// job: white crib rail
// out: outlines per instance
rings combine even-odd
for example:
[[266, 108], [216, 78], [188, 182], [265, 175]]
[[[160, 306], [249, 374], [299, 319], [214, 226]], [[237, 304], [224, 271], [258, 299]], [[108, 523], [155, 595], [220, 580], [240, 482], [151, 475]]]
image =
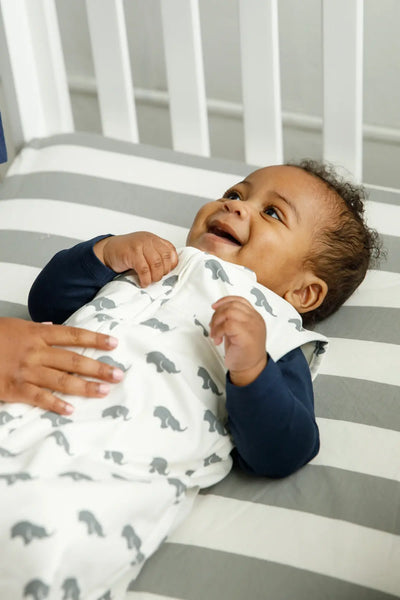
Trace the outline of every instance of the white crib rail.
[[[14, 137], [19, 145], [35, 137], [73, 130], [70, 101], [54, 0], [0, 0], [1, 73]], [[333, 162], [351, 173], [356, 181], [362, 178], [362, 42], [363, 0], [322, 0], [323, 64], [324, 71], [323, 90], [323, 158]], [[280, 90], [278, 25], [278, 0], [239, 0], [240, 36], [245, 154], [247, 162], [260, 165], [282, 162], [282, 113]], [[159, 0], [163, 32], [173, 146], [177, 150], [205, 155], [210, 153], [209, 135], [198, 0]], [[125, 20], [122, 0], [86, 0], [88, 19], [96, 76], [103, 134], [125, 140], [138, 141], [138, 130]]]
[[10, 116], [13, 126], [15, 143], [19, 145], [32, 138], [44, 136], [59, 132], [68, 132], [73, 130], [73, 123], [71, 106], [55, 7], [53, 0], [0, 0], [0, 4], [4, 36], [2, 40], [0, 57], [4, 91], [8, 101]]
[[362, 175], [362, 109], [363, 29], [363, 0], [323, 0], [323, 60], [324, 88], [323, 153], [324, 159], [343, 167], [352, 174], [355, 180], [361, 181]]
[[94, 64], [96, 76], [102, 128], [104, 135], [128, 141], [138, 142], [139, 140], [129, 54], [123, 0], [86, 0], [86, 4]]

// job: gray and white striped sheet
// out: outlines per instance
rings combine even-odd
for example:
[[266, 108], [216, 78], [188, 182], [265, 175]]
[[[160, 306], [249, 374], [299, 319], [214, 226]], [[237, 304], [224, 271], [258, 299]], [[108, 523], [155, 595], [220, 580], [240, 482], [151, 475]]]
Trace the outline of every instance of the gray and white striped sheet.
[[[370, 273], [359, 289], [339, 312], [318, 326], [331, 340], [331, 347], [315, 384], [316, 412], [321, 434], [321, 452], [310, 464], [284, 480], [253, 478], [235, 470], [223, 482], [202, 492], [191, 515], [147, 563], [127, 594], [127, 600], [221, 600], [285, 600], [292, 599], [379, 600], [400, 598], [400, 193], [394, 190], [368, 186], [367, 219], [380, 232], [389, 257]], [[0, 290], [0, 314], [28, 318], [26, 299], [31, 283], [42, 266], [57, 250], [101, 233], [148, 229], [183, 246], [188, 228], [198, 207], [210, 198], [218, 198], [228, 187], [253, 169], [248, 165], [175, 153], [170, 150], [130, 144], [88, 134], [71, 134], [33, 141], [14, 162], [0, 190], [0, 273], [3, 283]]]

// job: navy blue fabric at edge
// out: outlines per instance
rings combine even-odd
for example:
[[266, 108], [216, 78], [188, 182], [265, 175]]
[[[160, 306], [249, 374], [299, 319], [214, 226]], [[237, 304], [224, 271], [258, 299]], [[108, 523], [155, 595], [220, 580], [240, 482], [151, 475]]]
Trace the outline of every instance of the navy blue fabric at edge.
[[8, 162], [7, 161], [7, 153], [5, 141], [4, 132], [2, 124], [1, 113], [0, 114], [0, 163]]
[[[235, 446], [233, 457], [245, 471], [252, 474], [277, 478], [289, 475], [310, 461], [319, 452], [319, 434], [314, 414], [314, 400], [311, 378], [307, 362], [301, 350], [296, 348], [276, 362], [270, 356], [264, 370], [255, 381], [245, 387], [238, 387], [231, 383], [228, 372], [226, 379], [228, 424]], [[35, 280], [30, 292], [28, 302], [30, 314], [33, 320], [61, 323], [77, 309], [91, 300], [100, 288], [115, 277], [116, 273], [100, 262], [93, 252], [94, 243], [107, 236], [99, 236], [93, 239], [57, 253]]]

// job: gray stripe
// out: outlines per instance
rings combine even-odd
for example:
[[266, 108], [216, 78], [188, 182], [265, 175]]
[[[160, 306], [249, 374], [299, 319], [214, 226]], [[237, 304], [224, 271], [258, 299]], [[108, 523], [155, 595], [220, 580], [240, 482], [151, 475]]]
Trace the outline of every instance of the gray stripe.
[[[177, 544], [165, 543], [144, 566], [136, 581], [130, 583], [129, 591], [139, 591], [169, 596], [183, 600], [245, 600], [323, 600], [396, 600], [396, 596], [309, 571], [271, 562], [230, 553]], [[321, 546], [330, 541], [321, 540]], [[270, 540], [265, 543], [273, 544], [275, 540]]]
[[400, 431], [399, 387], [387, 384], [353, 378], [319, 375], [314, 383], [315, 399], [315, 409], [317, 417], [349, 421], [396, 431]]
[[[33, 173], [35, 174], [10, 176], [0, 188], [0, 199], [16, 198], [39, 198], [63, 201], [111, 209], [189, 228], [197, 211], [208, 200], [197, 196], [182, 194], [165, 190], [158, 190], [150, 187], [82, 175], [66, 173]], [[222, 195], [226, 190], [220, 190]]]
[[400, 237], [391, 236], [387, 235], [381, 235], [381, 237], [385, 251], [387, 252], [386, 258], [381, 260], [377, 268], [379, 270], [400, 273]]
[[357, 339], [398, 344], [400, 340], [400, 309], [379, 307], [343, 306], [338, 312], [318, 324], [318, 325], [314, 328], [328, 337], [342, 337], [348, 339]]
[[30, 320], [30, 318], [27, 307], [26, 305], [23, 305], [6, 301], [0, 301], [0, 317], [8, 317], [19, 318], [23, 319]]
[[78, 239], [53, 235], [44, 235], [40, 233], [26, 231], [0, 230], [0, 261], [7, 262], [42, 268], [59, 250], [71, 247], [80, 241]]
[[301, 511], [333, 519], [338, 519], [366, 527], [388, 532], [396, 535], [400, 535], [400, 522], [398, 518], [398, 507], [400, 503], [400, 483], [396, 481], [331, 467], [310, 464], [287, 478], [276, 480], [252, 477], [236, 468], [224, 480], [212, 487], [202, 491], [204, 495], [211, 494], [246, 501]]
[[168, 148], [156, 147], [151, 145], [141, 144], [136, 144], [112, 139], [95, 134], [80, 132], [81, 133], [63, 134], [33, 140], [28, 146], [36, 148], [42, 148], [60, 144], [67, 145], [78, 145], [96, 149], [143, 157], [165, 162], [220, 172], [245, 175], [259, 167], [249, 165], [239, 161], [209, 157], [205, 157], [174, 151]]
[[389, 190], [375, 189], [370, 187], [366, 183], [365, 187], [368, 193], [369, 199], [377, 202], [388, 203], [396, 205], [400, 205], [400, 193], [395, 191]]

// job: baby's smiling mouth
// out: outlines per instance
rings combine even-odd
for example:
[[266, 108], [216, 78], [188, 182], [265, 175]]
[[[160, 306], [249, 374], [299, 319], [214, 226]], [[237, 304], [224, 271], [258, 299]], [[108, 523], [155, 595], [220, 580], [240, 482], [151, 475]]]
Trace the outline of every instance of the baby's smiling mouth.
[[211, 225], [208, 229], [208, 233], [210, 233], [218, 237], [225, 239], [230, 242], [236, 245], [241, 246], [242, 246], [242, 243], [228, 231], [217, 225]]

